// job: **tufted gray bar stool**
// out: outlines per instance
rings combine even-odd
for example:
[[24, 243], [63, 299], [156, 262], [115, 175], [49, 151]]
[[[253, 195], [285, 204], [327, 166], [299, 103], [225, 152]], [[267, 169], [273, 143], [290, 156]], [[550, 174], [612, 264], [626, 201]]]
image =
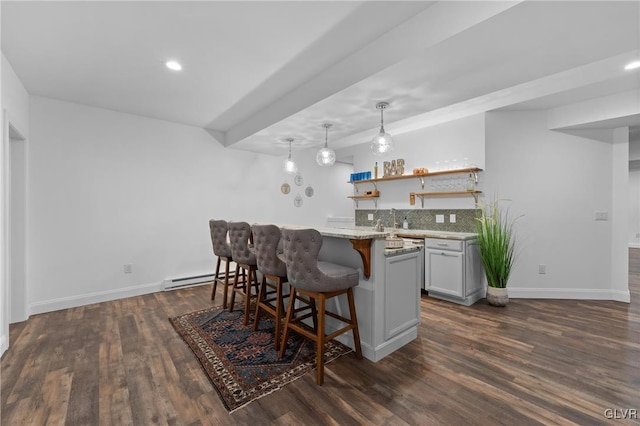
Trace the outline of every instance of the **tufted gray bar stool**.
[[[244, 295], [244, 303], [245, 307], [244, 316], [244, 325], [248, 325], [249, 321], [250, 305], [251, 298], [257, 298], [259, 285], [257, 277], [257, 263], [255, 254], [249, 246], [249, 241], [251, 237], [251, 228], [249, 224], [245, 222], [229, 222], [228, 225], [231, 250], [233, 259], [236, 264], [236, 268], [231, 299], [229, 306], [229, 311], [233, 312], [236, 294]], [[240, 270], [242, 270], [242, 280], [239, 281]], [[252, 295], [252, 287], [256, 289]]]
[[[234, 273], [229, 271], [229, 265], [233, 260], [230, 246], [227, 240], [228, 226], [227, 222], [223, 220], [212, 220], [209, 221], [210, 231], [214, 253], [217, 257], [217, 261], [213, 285], [211, 299], [214, 300], [216, 294], [217, 286], [220, 282], [223, 288], [223, 308], [227, 309], [227, 299], [228, 287], [234, 284], [229, 279], [234, 277]], [[225, 266], [224, 275], [220, 276], [221, 261], [225, 261]]]
[[[355, 269], [327, 262], [318, 261], [318, 256], [322, 243], [322, 236], [316, 229], [304, 229], [300, 230], [282, 229], [283, 246], [286, 266], [291, 290], [284, 328], [282, 345], [280, 351], [280, 357], [284, 356], [286, 350], [288, 333], [291, 329], [316, 342], [317, 360], [316, 383], [322, 386], [324, 378], [324, 346], [326, 342], [348, 331], [353, 331], [355, 353], [357, 360], [362, 358], [361, 346], [353, 293], [353, 287], [357, 286], [359, 281], [359, 273]], [[302, 294], [317, 302], [317, 326], [314, 331], [300, 320], [303, 318], [295, 317], [294, 302], [298, 294]], [[343, 294], [347, 295], [350, 319], [326, 310], [326, 300]], [[325, 336], [325, 316], [329, 316], [338, 320], [347, 325]]]
[[281, 238], [281, 233], [279, 228], [274, 225], [252, 225], [252, 231], [258, 270], [261, 272], [263, 277], [261, 282], [254, 320], [254, 330], [258, 329], [261, 310], [274, 317], [275, 322], [274, 341], [275, 349], [279, 351], [283, 317], [284, 315], [284, 298], [289, 296], [283, 294], [283, 285], [287, 280], [286, 265], [278, 256], [278, 249]]

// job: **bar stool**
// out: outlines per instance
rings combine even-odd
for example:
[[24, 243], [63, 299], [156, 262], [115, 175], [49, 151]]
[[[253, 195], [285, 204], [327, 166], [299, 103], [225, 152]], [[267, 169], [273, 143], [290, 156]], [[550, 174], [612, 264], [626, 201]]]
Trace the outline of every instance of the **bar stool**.
[[274, 345], [276, 350], [280, 350], [280, 340], [282, 325], [282, 321], [284, 314], [284, 297], [288, 297], [288, 295], [283, 295], [283, 283], [287, 282], [286, 264], [278, 257], [278, 246], [281, 239], [281, 233], [279, 228], [274, 225], [253, 225], [252, 230], [254, 241], [255, 252], [257, 263], [257, 267], [263, 276], [257, 301], [254, 322], [254, 330], [258, 329], [260, 314], [262, 310], [275, 318]]
[[[212, 218], [209, 222], [214, 255], [218, 256], [211, 297], [211, 301], [215, 299], [218, 282], [222, 285], [224, 290], [223, 297], [223, 308], [227, 309], [227, 298], [228, 288], [234, 284], [229, 279], [235, 276], [233, 272], [230, 275], [229, 265], [233, 260], [230, 246], [227, 240], [228, 225], [226, 221], [222, 220], [213, 220]], [[224, 276], [220, 276], [221, 261], [225, 262]]]
[[[245, 222], [228, 222], [228, 230], [233, 261], [236, 263], [236, 267], [232, 294], [229, 309], [230, 313], [234, 310], [235, 296], [237, 294], [244, 296], [245, 313], [244, 311], [244, 326], [248, 325], [249, 321], [250, 305], [251, 298], [257, 298], [259, 287], [257, 276], [257, 263], [255, 254], [249, 247], [249, 240], [251, 237], [251, 228], [249, 224]], [[255, 295], [250, 294], [252, 287], [255, 287]], [[238, 281], [241, 269], [242, 271], [242, 281]]]
[[[283, 340], [279, 356], [283, 357], [286, 350], [288, 332], [293, 330], [315, 342], [317, 354], [316, 383], [322, 386], [324, 379], [324, 346], [326, 342], [333, 339], [339, 335], [351, 330], [353, 334], [356, 358], [361, 360], [362, 354], [353, 293], [353, 287], [358, 286], [359, 274], [355, 269], [327, 262], [318, 261], [318, 256], [322, 243], [322, 236], [316, 229], [304, 229], [300, 230], [282, 229], [283, 246], [288, 278], [291, 288], [289, 303], [284, 325]], [[317, 302], [317, 330], [312, 330], [305, 324], [301, 322], [301, 318], [294, 316], [293, 302], [298, 294], [303, 294]], [[326, 300], [346, 293], [348, 301], [350, 319], [326, 310]], [[347, 324], [329, 335], [325, 335], [325, 316], [329, 316]]]

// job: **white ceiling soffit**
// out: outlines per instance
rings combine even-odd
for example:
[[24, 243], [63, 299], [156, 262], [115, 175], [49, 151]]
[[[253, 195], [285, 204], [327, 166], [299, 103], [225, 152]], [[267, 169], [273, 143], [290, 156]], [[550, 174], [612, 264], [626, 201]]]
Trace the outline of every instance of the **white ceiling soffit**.
[[[381, 82], [368, 80], [371, 76], [444, 41], [514, 6], [519, 2], [468, 2], [448, 1], [434, 4], [414, 16], [336, 63], [329, 64], [315, 76], [297, 87], [246, 120], [227, 131], [225, 145], [229, 146], [253, 135], [258, 143], [247, 142], [237, 148], [269, 152], [273, 151], [268, 142], [288, 137], [295, 137], [297, 147], [317, 144], [317, 134], [322, 132], [322, 120], [336, 122], [340, 125], [338, 136], [370, 124], [365, 124], [370, 112], [375, 112], [373, 99], [390, 98], [398, 88], [386, 81]], [[360, 117], [351, 128], [344, 128], [344, 121], [337, 120], [338, 116], [345, 119], [355, 116]], [[403, 75], [394, 73], [392, 77], [393, 83], [402, 84]], [[284, 125], [261, 132], [265, 128], [284, 119]], [[358, 90], [357, 97], [353, 98], [353, 86], [361, 87], [366, 84], [364, 91]], [[409, 71], [412, 75], [421, 71], [402, 67], [401, 71]], [[291, 116], [302, 111], [303, 118]], [[363, 117], [360, 113], [364, 107], [367, 113]], [[414, 113], [409, 105], [405, 112]], [[310, 128], [309, 123], [316, 123], [316, 128]], [[267, 142], [260, 150], [261, 141]], [[313, 116], [316, 121], [308, 121]]]
[[[235, 148], [284, 156], [288, 147], [280, 142], [284, 138], [295, 137], [294, 150], [324, 143], [323, 121], [335, 123], [329, 132], [330, 144], [336, 148], [366, 142], [375, 134], [380, 116], [374, 105], [379, 101], [391, 101], [391, 108], [385, 111], [385, 126], [392, 134], [409, 131], [430, 122], [497, 108], [547, 108], [625, 90], [639, 90], [638, 78], [628, 78], [605, 68], [617, 60], [640, 55], [640, 1], [532, 1], [520, 2], [476, 1], [365, 1], [198, 1], [26, 2], [2, 1], [2, 50], [30, 94], [206, 128], [217, 140]], [[162, 66], [169, 57], [183, 62], [183, 72], [173, 74]], [[593, 78], [594, 69], [606, 73]]]
[[[385, 111], [385, 127], [391, 134], [398, 134], [468, 115], [519, 104], [520, 109], [528, 109], [524, 102], [547, 96], [547, 107], [631, 89], [639, 90], [638, 72], [623, 71], [623, 66], [629, 61], [640, 56], [640, 31], [638, 2], [570, 2], [533, 2], [521, 3], [375, 74], [235, 144], [237, 148], [267, 153], [285, 153], [284, 147], [274, 151], [273, 140], [289, 134], [301, 141], [302, 146], [321, 145], [324, 135], [322, 121], [334, 122], [329, 138], [333, 147], [338, 148], [368, 142], [377, 131], [380, 116], [374, 104], [382, 100], [391, 101], [391, 107]], [[554, 94], [565, 94], [554, 98]]]

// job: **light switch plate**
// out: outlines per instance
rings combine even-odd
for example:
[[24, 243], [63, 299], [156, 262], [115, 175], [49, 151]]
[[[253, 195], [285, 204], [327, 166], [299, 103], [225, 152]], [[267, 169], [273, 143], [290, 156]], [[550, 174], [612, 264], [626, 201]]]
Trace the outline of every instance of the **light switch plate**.
[[374, 219], [374, 215], [371, 213], [369, 213], [368, 216], [368, 220], [372, 220]]
[[451, 214], [450, 213], [449, 218], [450, 223], [456, 223], [456, 214]]
[[444, 216], [443, 214], [440, 214], [436, 215], [436, 223], [444, 223]]
[[608, 221], [608, 212], [606, 211], [595, 211], [594, 214], [594, 219], [597, 221]]

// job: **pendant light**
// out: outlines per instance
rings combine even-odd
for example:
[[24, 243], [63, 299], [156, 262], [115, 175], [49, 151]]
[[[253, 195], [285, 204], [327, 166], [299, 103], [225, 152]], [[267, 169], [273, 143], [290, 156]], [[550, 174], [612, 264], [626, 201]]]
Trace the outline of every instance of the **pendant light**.
[[390, 105], [386, 102], [381, 102], [376, 104], [376, 108], [381, 111], [381, 124], [379, 133], [373, 138], [370, 145], [372, 152], [376, 155], [382, 155], [389, 152], [393, 151], [393, 140], [390, 134], [386, 133], [384, 129], [383, 120], [383, 111]]
[[293, 161], [291, 152], [291, 148], [292, 142], [295, 140], [292, 138], [288, 138], [285, 140], [289, 143], [289, 147], [288, 158], [285, 160], [284, 165], [284, 172], [290, 174], [296, 174], [298, 170], [298, 168], [295, 162]]
[[328, 129], [333, 125], [329, 123], [324, 123], [323, 126], [325, 129], [325, 142], [324, 147], [317, 151], [316, 160], [319, 166], [325, 166], [329, 167], [334, 165], [336, 158], [335, 153], [332, 149], [328, 148]]

